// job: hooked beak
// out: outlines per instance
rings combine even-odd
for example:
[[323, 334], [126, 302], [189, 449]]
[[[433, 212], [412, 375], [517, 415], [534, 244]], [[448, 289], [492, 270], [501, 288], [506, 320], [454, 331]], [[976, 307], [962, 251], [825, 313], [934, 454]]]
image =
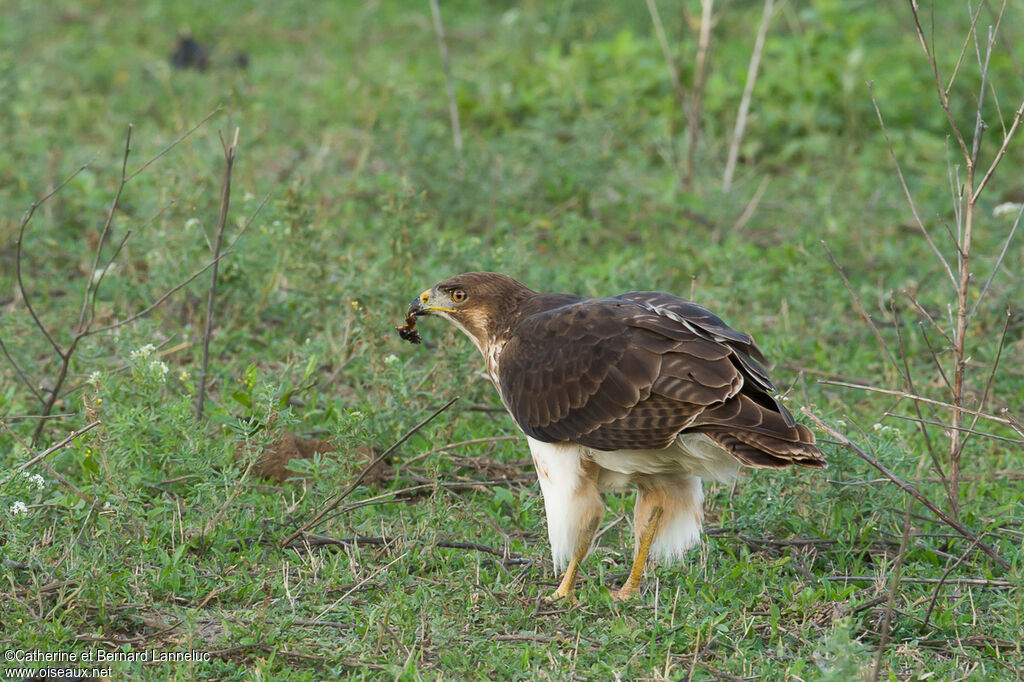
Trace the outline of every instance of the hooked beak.
[[451, 308], [440, 306], [430, 304], [432, 290], [428, 289], [423, 292], [415, 299], [410, 304], [407, 315], [412, 316], [431, 315], [435, 312], [440, 311], [454, 313], [455, 311]]
[[409, 316], [414, 316], [427, 315], [431, 314], [431, 309], [428, 304], [431, 292], [429, 289], [423, 292], [411, 302], [407, 314]]

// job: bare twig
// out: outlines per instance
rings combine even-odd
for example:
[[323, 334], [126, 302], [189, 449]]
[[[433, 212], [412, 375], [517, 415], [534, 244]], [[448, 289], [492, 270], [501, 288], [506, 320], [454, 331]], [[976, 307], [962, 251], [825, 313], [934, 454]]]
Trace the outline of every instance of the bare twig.
[[447, 409], [459, 399], [455, 396], [408, 431], [386, 450], [369, 463], [344, 491], [340, 493], [326, 505], [324, 509], [281, 541], [278, 545], [283, 548], [290, 544], [295, 538], [319, 524], [326, 515], [339, 506], [344, 499], [359, 486], [373, 468], [388, 457], [403, 443], [427, 424]]
[[146, 170], [151, 165], [168, 153], [189, 137], [218, 113], [224, 109], [224, 106], [218, 106], [201, 120], [170, 143], [159, 152], [144, 163], [126, 178], [130, 181]]
[[664, 29], [655, 0], [645, 0], [655, 31], [670, 77], [677, 101], [677, 105], [681, 110], [686, 100], [686, 93], [681, 81], [678, 67], [669, 47]]
[[[942, 422], [904, 415], [887, 411], [885, 416], [908, 421], [926, 424], [946, 429], [952, 428], [951, 425]], [[1024, 445], [1024, 439], [1019, 439], [1001, 436], [986, 432], [979, 431], [965, 427], [959, 427], [961, 431], [971, 434], [1004, 442]]]
[[920, 630], [924, 634], [942, 588], [946, 583], [951, 572], [959, 566], [971, 553], [984, 534], [975, 541], [946, 569], [936, 585]]
[[[898, 390], [885, 389], [868, 385], [821, 379], [819, 383], [863, 390], [889, 395], [942, 407], [949, 408], [954, 407], [949, 403], [940, 401]], [[1011, 420], [987, 414], [979, 411], [963, 408], [963, 411], [968, 414], [977, 415], [984, 419], [998, 423], [1010, 425]]]
[[[63, 476], [51, 467], [44, 457], [39, 457], [37, 454], [32, 461], [36, 461], [43, 465], [47, 470], [55, 479], [74, 493], [88, 505], [92, 506], [95, 502], [82, 492]], [[15, 431], [11, 429], [6, 420], [0, 418], [0, 427], [2, 427], [25, 448], [31, 453], [35, 455], [33, 448]]]
[[451, 71], [450, 62], [444, 30], [438, 0], [430, 0], [433, 23], [438, 42], [446, 84], [449, 108], [449, 114], [452, 128], [453, 142], [456, 153], [461, 159], [463, 143], [454, 83]]
[[[900, 353], [903, 364], [906, 385], [909, 391], [917, 393], [914, 383], [909, 361], [903, 339], [901, 318], [896, 309], [895, 302], [895, 297], [891, 295], [890, 300], [890, 308], [894, 319]], [[920, 419], [918, 426], [926, 445], [926, 449], [934, 467], [941, 479], [948, 496], [950, 493], [950, 488], [947, 477], [942, 467], [938, 457], [933, 447], [929, 433], [923, 422], [923, 416], [920, 403], [914, 402], [914, 408]]]
[[911, 501], [909, 496], [906, 501], [906, 512], [898, 554], [891, 576], [885, 611], [882, 619], [880, 637], [873, 668], [871, 678], [875, 682], [879, 679], [884, 655], [887, 648], [890, 633], [892, 616], [894, 610], [896, 596], [899, 589], [902, 570], [910, 537], [911, 521]]
[[34, 382], [30, 380], [11, 355], [3, 341], [2, 337], [0, 337], [0, 349], [21, 380], [40, 403], [45, 404], [45, 400], [36, 387]]
[[11, 423], [15, 421], [43, 419], [61, 419], [74, 416], [77, 414], [76, 413], [68, 412], [69, 413], [51, 414], [46, 416], [40, 415], [5, 415], [1, 418], [8, 423]]
[[22, 471], [56, 451], [66, 446], [71, 442], [83, 434], [101, 424], [101, 421], [97, 420], [72, 433], [57, 443], [51, 446], [16, 468], [16, 471]]
[[688, 190], [692, 188], [696, 162], [695, 157], [702, 113], [703, 98], [707, 72], [707, 59], [710, 43], [713, 18], [712, 15], [714, 0], [701, 0], [701, 21], [699, 33], [690, 115], [687, 127], [687, 160], [684, 178], [684, 188]]
[[867, 85], [876, 114], [878, 119], [892, 159], [895, 165], [898, 178], [915, 220], [916, 224], [929, 245], [942, 264], [951, 282], [955, 285], [956, 279], [948, 262], [937, 246], [924, 226], [902, 172], [902, 168], [896, 155], [893, 147], [883, 118], [873, 91], [873, 85], [870, 81]]
[[133, 127], [129, 122], [127, 130], [121, 168], [120, 182], [108, 209], [107, 215], [98, 240], [92, 265], [87, 279], [77, 326], [79, 332], [84, 329], [86, 325], [85, 321], [87, 313], [92, 309], [90, 302], [94, 299], [93, 292], [94, 283], [98, 289], [98, 284], [95, 280], [104, 245], [112, 225], [114, 216], [120, 204], [120, 199], [127, 181], [126, 173], [128, 160], [131, 152], [131, 143]]
[[970, 163], [971, 155], [952, 114], [947, 92], [942, 83], [933, 49], [928, 46], [921, 23], [916, 0], [908, 0], [913, 16], [918, 37], [933, 73], [941, 107], [945, 113], [950, 126], [966, 160]]
[[733, 135], [730, 143], [725, 171], [723, 177], [723, 185], [722, 189], [724, 193], [730, 190], [740, 147], [744, 134], [751, 97], [757, 79], [760, 60], [771, 19], [774, 6], [774, 0], [765, 0], [761, 24], [756, 38], [748, 67], [746, 82], [737, 114]]
[[176, 292], [189, 284], [221, 260], [232, 254], [231, 249], [223, 252], [216, 258], [211, 260], [198, 270], [175, 286], [168, 290], [147, 307], [123, 319], [102, 327], [87, 330], [83, 336], [89, 336], [112, 330], [129, 324], [148, 315]]
[[[914, 577], [902, 577], [899, 582], [923, 584], [938, 584], [965, 585], [998, 589], [1010, 589], [1014, 587], [1014, 583], [1009, 581], [972, 578], [949, 579]], [[835, 575], [837, 576], [823, 576], [821, 580], [832, 581], [854, 581], [875, 582], [879, 580], [877, 576]]]
[[233, 140], [230, 145], [225, 144], [222, 137], [221, 141], [225, 162], [225, 167], [220, 206], [213, 253], [214, 262], [211, 271], [211, 279], [208, 297], [203, 339], [203, 352], [195, 405], [196, 421], [202, 421], [204, 406], [209, 354], [209, 346], [214, 320], [216, 290], [218, 271], [218, 263], [223, 241], [223, 236], [230, 202], [232, 174], [237, 153], [239, 130], [236, 126]]
[[968, 316], [968, 325], [972, 320], [980, 304], [989, 290], [991, 284], [1001, 267], [1011, 241], [1012, 240], [1024, 214], [1024, 204], [1022, 204], [1012, 227], [1004, 243], [1000, 253], [989, 277], [983, 286]]
[[851, 296], [858, 313], [871, 330], [879, 344], [889, 358], [890, 362], [905, 381], [907, 377], [903, 375], [903, 370], [900, 366], [890, 348], [861, 302], [859, 295], [856, 293], [845, 272], [840, 264], [825, 241], [821, 239], [821, 243]]
[[[80, 341], [89, 336], [125, 325], [147, 314], [193, 278], [187, 280], [168, 292], [149, 307], [125, 319], [98, 329], [93, 328], [97, 293], [110, 266], [120, 253], [131, 232], [127, 232], [104, 267], [100, 269], [103, 248], [106, 242], [126, 184], [132, 179], [190, 135], [218, 111], [217, 109], [145, 163], [132, 174], [127, 174], [127, 165], [130, 154], [133, 126], [128, 126], [121, 166], [120, 181], [109, 206], [89, 274], [84, 287], [82, 306], [71, 339], [65, 348], [59, 343], [37, 314], [25, 286], [23, 276], [23, 243], [26, 229], [36, 210], [89, 165], [84, 165], [38, 200], [27, 210], [19, 226], [15, 263], [18, 286], [27, 310], [36, 326], [51, 345], [60, 363], [52, 389], [46, 397], [30, 384], [30, 389], [43, 406], [41, 417], [32, 436], [33, 444], [38, 442], [49, 416], [61, 395], [61, 390], [69, 374], [70, 365]], [[13, 361], [4, 348], [4, 353], [15, 368], [22, 380], [28, 383], [27, 375]]]
[[842, 445], [852, 450], [859, 456], [877, 469], [891, 481], [919, 501], [941, 520], [969, 540], [976, 541], [979, 548], [1003, 568], [1010, 569], [1012, 565], [1002, 557], [991, 547], [981, 542], [978, 535], [956, 519], [947, 514], [929, 500], [918, 490], [905, 482], [893, 473], [880, 462], [851, 441], [845, 436], [824, 422], [804, 406], [800, 410], [820, 428], [834, 438]]
[[42, 322], [36, 313], [24, 285], [22, 272], [23, 254], [23, 243], [25, 231], [33, 216], [35, 211], [90, 165], [91, 161], [76, 169], [73, 173], [31, 205], [24, 215], [20, 223], [18, 237], [16, 243], [15, 263], [16, 277], [23, 302], [32, 319], [58, 355], [62, 354], [62, 349]]

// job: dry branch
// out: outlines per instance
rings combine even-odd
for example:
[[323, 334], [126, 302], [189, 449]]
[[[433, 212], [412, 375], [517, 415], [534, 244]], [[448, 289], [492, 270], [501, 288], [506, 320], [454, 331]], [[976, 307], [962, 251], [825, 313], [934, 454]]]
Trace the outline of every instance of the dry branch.
[[774, 7], [774, 0], [765, 0], [761, 24], [755, 42], [748, 67], [746, 82], [737, 114], [734, 131], [730, 143], [725, 171], [724, 170], [722, 192], [726, 193], [730, 190], [741, 143], [743, 138], [752, 94], [758, 75], [760, 59], [763, 49], [768, 28], [770, 24]]
[[837, 440], [838, 443], [850, 449], [863, 459], [881, 472], [887, 478], [920, 502], [941, 520], [969, 540], [976, 542], [977, 546], [998, 564], [1005, 569], [1011, 569], [1011, 564], [1001, 556], [991, 547], [981, 542], [979, 536], [959, 521], [944, 512], [922, 494], [919, 490], [903, 481], [880, 462], [851, 441], [842, 434], [824, 422], [805, 407], [800, 410], [821, 429]]
[[449, 55], [438, 0], [430, 0], [433, 23], [441, 55], [443, 71], [445, 76], [449, 108], [449, 114], [452, 128], [453, 142], [456, 154], [461, 158], [463, 144], [454, 81], [452, 76]]
[[202, 362], [196, 397], [195, 410], [197, 421], [202, 419], [204, 406], [209, 354], [209, 345], [214, 319], [218, 264], [223, 242], [223, 235], [230, 202], [232, 174], [237, 153], [239, 129], [236, 128], [232, 143], [227, 146], [221, 138], [225, 167], [219, 214], [213, 250], [213, 261], [204, 328]]
[[339, 493], [334, 499], [330, 501], [324, 509], [311, 519], [304, 523], [280, 542], [279, 546], [283, 548], [287, 546], [301, 534], [318, 525], [326, 515], [339, 506], [343, 500], [357, 488], [376, 465], [383, 461], [389, 456], [403, 443], [427, 424], [446, 410], [459, 399], [455, 396], [409, 430], [386, 450], [370, 462], [343, 492]]
[[712, 24], [713, 20], [712, 13], [714, 0], [701, 0], [701, 21], [699, 33], [690, 115], [687, 127], [687, 157], [686, 170], [684, 178], [684, 188], [688, 190], [692, 188], [696, 162], [695, 161], [696, 147], [700, 129], [700, 122], [702, 115], [703, 98], [707, 72], [707, 58], [710, 45]]
[[[126, 232], [104, 267], [100, 268], [103, 248], [106, 243], [126, 185], [152, 164], [188, 137], [214, 115], [218, 109], [187, 131], [132, 173], [127, 171], [131, 148], [133, 126], [129, 125], [126, 135], [119, 182], [107, 211], [88, 277], [84, 285], [82, 305], [70, 340], [65, 347], [61, 345], [36, 311], [24, 281], [24, 239], [29, 225], [37, 209], [58, 192], [90, 164], [85, 164], [31, 205], [20, 221], [15, 253], [16, 278], [23, 303], [35, 325], [54, 350], [60, 364], [48, 395], [40, 392], [7, 350], [6, 346], [0, 343], [0, 349], [18, 375], [42, 405], [40, 417], [31, 439], [33, 444], [38, 441], [55, 406], [62, 394], [62, 389], [69, 375], [70, 366], [79, 344], [86, 337], [126, 325], [148, 314], [176, 291], [187, 284], [205, 269], [168, 291], [150, 306], [120, 321], [98, 328], [94, 328], [96, 302], [98, 291], [111, 264], [119, 255], [131, 232]], [[206, 267], [216, 265], [218, 257]]]

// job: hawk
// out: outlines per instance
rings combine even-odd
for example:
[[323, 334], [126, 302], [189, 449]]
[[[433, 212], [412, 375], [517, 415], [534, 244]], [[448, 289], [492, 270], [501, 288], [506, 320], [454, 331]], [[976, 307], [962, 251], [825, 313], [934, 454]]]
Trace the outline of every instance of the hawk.
[[402, 337], [412, 340], [415, 316], [433, 315], [446, 319], [467, 335], [483, 356], [487, 372], [507, 410], [526, 436], [540, 483], [555, 571], [566, 570], [552, 599], [572, 598], [578, 568], [588, 553], [604, 512], [601, 493], [637, 490], [634, 514], [635, 550], [630, 575], [614, 598], [626, 599], [637, 590], [649, 555], [667, 563], [677, 561], [699, 540], [703, 516], [702, 479], [730, 481], [741, 467], [778, 468], [795, 465], [819, 468], [827, 466], [811, 432], [774, 398], [775, 389], [762, 363], [766, 362], [751, 336], [735, 331], [707, 309], [668, 293], [641, 291], [605, 298], [536, 292], [510, 277], [498, 273], [470, 272], [447, 279], [420, 294], [410, 305]]

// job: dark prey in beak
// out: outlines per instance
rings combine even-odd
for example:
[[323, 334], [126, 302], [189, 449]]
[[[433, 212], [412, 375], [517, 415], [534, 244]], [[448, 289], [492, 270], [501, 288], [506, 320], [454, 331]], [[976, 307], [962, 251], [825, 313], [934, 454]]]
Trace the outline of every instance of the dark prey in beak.
[[426, 312], [419, 298], [413, 300], [409, 307], [406, 319], [404, 323], [396, 328], [402, 340], [416, 344], [420, 344], [422, 340], [420, 334], [415, 328], [416, 320], [416, 316]]

